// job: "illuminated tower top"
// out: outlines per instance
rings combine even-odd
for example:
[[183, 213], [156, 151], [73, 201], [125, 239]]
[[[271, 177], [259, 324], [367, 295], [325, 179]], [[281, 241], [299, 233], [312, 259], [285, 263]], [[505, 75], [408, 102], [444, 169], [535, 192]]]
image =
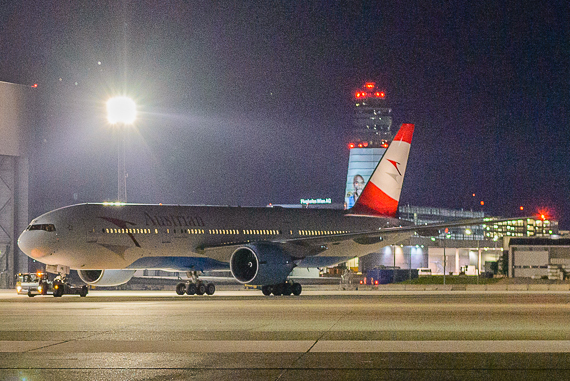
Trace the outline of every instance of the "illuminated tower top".
[[353, 129], [351, 135], [351, 140], [358, 144], [362, 144], [366, 143], [365, 147], [381, 147], [392, 140], [391, 128], [392, 122], [392, 110], [387, 103], [385, 91], [377, 87], [375, 82], [366, 82], [362, 88], [355, 91], [353, 95], [354, 109]]

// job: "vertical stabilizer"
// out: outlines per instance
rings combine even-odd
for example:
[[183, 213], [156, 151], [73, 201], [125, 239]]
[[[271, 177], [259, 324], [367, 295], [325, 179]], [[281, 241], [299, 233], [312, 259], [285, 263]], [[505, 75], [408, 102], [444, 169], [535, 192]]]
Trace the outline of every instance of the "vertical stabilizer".
[[351, 214], [392, 217], [396, 216], [402, 185], [406, 169], [414, 128], [414, 124], [403, 124], [378, 164], [370, 179], [353, 207], [347, 211]]

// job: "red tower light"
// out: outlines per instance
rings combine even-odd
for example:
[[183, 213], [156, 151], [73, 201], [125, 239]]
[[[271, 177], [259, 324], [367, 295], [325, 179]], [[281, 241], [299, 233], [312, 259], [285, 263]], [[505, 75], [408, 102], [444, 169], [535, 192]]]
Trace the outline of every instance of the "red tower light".
[[375, 82], [367, 82], [365, 85], [366, 88], [369, 89], [373, 89], [375, 86]]

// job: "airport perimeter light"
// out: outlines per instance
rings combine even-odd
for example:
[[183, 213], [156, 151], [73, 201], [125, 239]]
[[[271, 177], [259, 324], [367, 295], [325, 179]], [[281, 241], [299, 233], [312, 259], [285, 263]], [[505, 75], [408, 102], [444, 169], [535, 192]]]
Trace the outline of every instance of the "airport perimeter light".
[[127, 97], [115, 97], [107, 100], [107, 117], [110, 124], [119, 126], [118, 137], [118, 202], [127, 202], [126, 180], [127, 176], [125, 165], [125, 149], [124, 126], [133, 124], [136, 118], [136, 105], [134, 101]]

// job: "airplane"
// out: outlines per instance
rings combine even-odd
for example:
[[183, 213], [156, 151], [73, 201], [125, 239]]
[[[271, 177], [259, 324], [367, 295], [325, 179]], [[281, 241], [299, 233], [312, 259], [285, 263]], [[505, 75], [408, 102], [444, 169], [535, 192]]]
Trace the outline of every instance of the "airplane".
[[[378, 251], [382, 247], [403, 241], [415, 232], [437, 236], [439, 227], [464, 226], [468, 221], [417, 226], [396, 217], [414, 129], [414, 124], [403, 124], [378, 164], [354, 206], [349, 210], [299, 209], [267, 207], [193, 206], [114, 203], [84, 203], [53, 210], [34, 219], [18, 239], [18, 246], [26, 255], [46, 265], [46, 271], [66, 276], [72, 268], [77, 270], [80, 278], [89, 285], [114, 286], [127, 283], [138, 269], [153, 269], [186, 272], [191, 280], [186, 283], [180, 283], [175, 287], [178, 295], [213, 295], [216, 285], [201, 280], [197, 274], [205, 271], [228, 270], [239, 283], [260, 286], [264, 295], [301, 295], [302, 285], [287, 279], [294, 267], [327, 267]], [[482, 223], [480, 219], [470, 224]]]

